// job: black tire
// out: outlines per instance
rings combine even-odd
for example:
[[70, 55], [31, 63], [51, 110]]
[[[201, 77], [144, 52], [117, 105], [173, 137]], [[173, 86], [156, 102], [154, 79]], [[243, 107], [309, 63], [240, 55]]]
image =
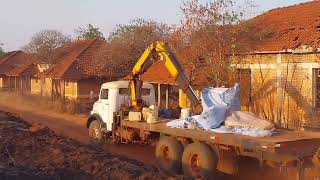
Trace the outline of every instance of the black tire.
[[183, 147], [179, 141], [173, 137], [161, 136], [159, 141], [156, 146], [156, 152], [155, 152], [157, 160], [157, 163], [160, 169], [170, 174], [179, 174], [181, 171], [181, 160], [183, 149]]
[[88, 131], [89, 133], [90, 140], [93, 144], [98, 145], [99, 145], [103, 144], [104, 140], [104, 138], [102, 137], [104, 137], [102, 132], [101, 129], [99, 122], [96, 120], [94, 120], [90, 123]]
[[188, 176], [196, 178], [209, 179], [214, 179], [217, 173], [218, 157], [216, 151], [212, 150], [208, 145], [200, 143], [192, 143], [187, 146], [184, 151], [182, 157], [182, 166], [184, 174]]

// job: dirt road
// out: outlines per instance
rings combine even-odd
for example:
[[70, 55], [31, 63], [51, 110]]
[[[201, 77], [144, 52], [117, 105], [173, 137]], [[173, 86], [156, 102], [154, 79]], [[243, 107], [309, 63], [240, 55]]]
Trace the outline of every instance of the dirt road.
[[[89, 139], [87, 134], [86, 123], [86, 116], [82, 115], [73, 115], [61, 114], [48, 111], [41, 110], [37, 110], [36, 107], [29, 107], [22, 104], [18, 106], [15, 104], [0, 102], [0, 110], [19, 114], [21, 118], [29, 122], [34, 123], [40, 123], [48, 127], [54, 131], [58, 134], [75, 139], [83, 143], [89, 143]], [[138, 160], [148, 164], [154, 164], [155, 160], [154, 153], [154, 147], [150, 146], [143, 147], [139, 145], [127, 145], [122, 144], [118, 145], [109, 145], [104, 146], [104, 149], [113, 154], [118, 155], [125, 156], [128, 158]]]
[[135, 160], [109, 153], [99, 147], [86, 145], [73, 139], [64, 137], [57, 134], [47, 127], [41, 124], [27, 122], [15, 114], [0, 111], [0, 179], [7, 180], [19, 179], [28, 180], [39, 180], [82, 179], [88, 180], [93, 179], [101, 180], [110, 179], [156, 179], [158, 180], [167, 179], [178, 180], [184, 176], [169, 176], [160, 171], [154, 166], [148, 165]]
[[[0, 101], [0, 111], [10, 112], [19, 114], [21, 118], [28, 122], [35, 123], [40, 123], [48, 127], [60, 135], [78, 140], [82, 143], [89, 144], [89, 139], [87, 134], [86, 121], [86, 115], [71, 115], [55, 113], [50, 111], [41, 110], [37, 107], [31, 107], [27, 105], [21, 104], [19, 106], [13, 103]], [[145, 146], [129, 144], [122, 144], [118, 145], [106, 145], [102, 148], [111, 154], [128, 157], [128, 159], [132, 159], [144, 162], [144, 163], [153, 165], [156, 159], [154, 155], [154, 147], [150, 146]], [[269, 178], [261, 178], [261, 176], [255, 174], [253, 178], [250, 174], [257, 170], [252, 170], [253, 167], [248, 167], [243, 164], [248, 164], [245, 162], [241, 162], [242, 166], [240, 167], [245, 167], [240, 176], [230, 176], [222, 175], [223, 179], [248, 179], [246, 176], [250, 177], [249, 179], [271, 179]], [[250, 173], [244, 173], [246, 172], [252, 172]]]

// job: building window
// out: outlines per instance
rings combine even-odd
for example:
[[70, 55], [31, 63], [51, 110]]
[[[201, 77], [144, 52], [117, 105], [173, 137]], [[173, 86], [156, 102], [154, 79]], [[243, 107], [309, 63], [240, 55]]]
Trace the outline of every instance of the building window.
[[314, 69], [314, 96], [315, 108], [320, 108], [320, 68], [316, 68], [318, 69]]

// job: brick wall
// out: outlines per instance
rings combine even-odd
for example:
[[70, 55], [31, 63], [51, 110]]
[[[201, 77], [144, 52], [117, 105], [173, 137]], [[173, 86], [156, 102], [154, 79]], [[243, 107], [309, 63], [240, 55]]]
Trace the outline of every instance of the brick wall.
[[78, 85], [76, 80], [65, 80], [64, 84], [65, 92], [65, 97], [71, 99], [77, 99], [78, 95]]
[[31, 94], [37, 95], [41, 95], [41, 83], [40, 79], [36, 78], [31, 78]]
[[232, 66], [238, 69], [251, 69], [251, 87], [241, 86], [241, 90], [246, 92], [249, 87], [251, 90], [251, 94], [250, 111], [251, 111], [267, 118], [284, 127], [289, 128], [303, 127], [320, 128], [320, 120], [319, 111], [314, 108], [314, 91], [315, 89], [313, 68], [318, 68], [320, 65], [320, 55], [315, 53], [301, 54], [292, 54], [287, 53], [283, 54], [263, 54], [234, 56], [232, 60]]
[[283, 105], [284, 115], [282, 121], [286, 126], [306, 126], [310, 118], [309, 114], [311, 113], [313, 108], [312, 101], [312, 76], [310, 77], [309, 69], [296, 66], [297, 67], [291, 67], [287, 69], [283, 69], [284, 74], [283, 75], [284, 77], [282, 81], [284, 92]]
[[8, 77], [6, 76], [1, 76], [0, 79], [0, 87], [1, 89], [5, 89], [8, 88]]
[[53, 96], [52, 95], [52, 79], [50, 78], [44, 78], [42, 79], [41, 80], [41, 88], [42, 96], [49, 97]]
[[[272, 69], [252, 69], [251, 72], [252, 72], [251, 95], [251, 111], [261, 115], [271, 120], [272, 121], [276, 121], [277, 112], [273, 110], [275, 109], [274, 108], [277, 104], [277, 96], [276, 71]], [[242, 87], [241, 92], [245, 89], [251, 87]]]

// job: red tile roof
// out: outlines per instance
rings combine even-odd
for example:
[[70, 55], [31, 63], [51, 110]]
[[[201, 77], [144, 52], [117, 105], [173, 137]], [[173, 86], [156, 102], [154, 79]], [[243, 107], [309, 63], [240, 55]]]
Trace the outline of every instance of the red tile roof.
[[[158, 61], [149, 67], [149, 68], [142, 76], [142, 80], [146, 82], [162, 84], [166, 84], [177, 85], [177, 82], [175, 78], [171, 76], [171, 75], [165, 66], [164, 61]], [[191, 64], [186, 64], [182, 66], [184, 66], [184, 70], [188, 77], [190, 75], [193, 69], [193, 65]]]
[[33, 76], [38, 73], [40, 72], [38, 68], [37, 67], [36, 63], [32, 62], [21, 66], [22, 67], [18, 67], [14, 69], [13, 69], [7, 73], [6, 74], [6, 75], [11, 76]]
[[21, 51], [12, 51], [14, 52], [10, 52], [1, 59], [0, 60], [0, 74], [5, 75], [18, 75], [21, 70], [25, 65], [29, 64], [34, 61], [34, 58], [30, 55]]
[[262, 41], [257, 43], [254, 48], [254, 50], [261, 51], [279, 51], [285, 49], [293, 49], [301, 45], [307, 45], [312, 46], [318, 48], [320, 47], [320, 1], [313, 1], [288, 7], [274, 9], [256, 17], [249, 21], [253, 22], [254, 30], [251, 34], [260, 33], [260, 35], [271, 36], [266, 38], [262, 38]]
[[19, 51], [12, 51], [10, 52], [9, 52], [5, 54], [0, 57], [0, 64], [1, 64], [5, 61], [11, 57], [16, 53]]
[[25, 69], [20, 75], [25, 76], [33, 76], [40, 72], [39, 67], [38, 69], [38, 64], [33, 63], [31, 64], [26, 68]]
[[59, 49], [58, 53], [57, 64], [53, 65], [49, 70], [39, 74], [39, 77], [47, 77], [59, 79], [61, 78], [70, 79], [79, 79], [88, 78], [94, 76], [100, 76], [99, 71], [97, 65], [94, 60], [98, 53], [100, 48], [102, 47], [105, 42], [104, 40], [94, 39], [92, 40], [80, 40], [68, 43], [63, 47]]

